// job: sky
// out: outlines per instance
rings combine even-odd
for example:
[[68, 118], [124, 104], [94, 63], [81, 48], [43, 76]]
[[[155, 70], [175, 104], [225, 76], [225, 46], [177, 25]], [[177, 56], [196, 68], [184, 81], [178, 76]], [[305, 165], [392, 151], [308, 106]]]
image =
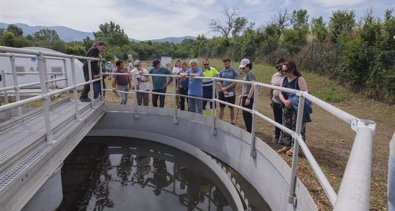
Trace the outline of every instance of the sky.
[[221, 0], [39, 0], [0, 0], [0, 22], [11, 24], [16, 23], [23, 23], [33, 26], [65, 26], [81, 31], [94, 32], [99, 30], [99, 25], [108, 22], [113, 21], [121, 26], [129, 37], [139, 40], [145, 40], [169, 37], [195, 36], [203, 34], [208, 37], [217, 35], [209, 30], [209, 21], [214, 19], [224, 23], [224, 7], [237, 8], [240, 16], [245, 17], [257, 27], [269, 24], [277, 13], [286, 9], [290, 11], [301, 9], [308, 9], [309, 18], [323, 16], [325, 21], [329, 21], [332, 11], [341, 10], [354, 10], [358, 19], [362, 17], [370, 7], [374, 7], [374, 16], [383, 17], [385, 10], [389, 8], [395, 9], [395, 0], [235, 0], [231, 1]]

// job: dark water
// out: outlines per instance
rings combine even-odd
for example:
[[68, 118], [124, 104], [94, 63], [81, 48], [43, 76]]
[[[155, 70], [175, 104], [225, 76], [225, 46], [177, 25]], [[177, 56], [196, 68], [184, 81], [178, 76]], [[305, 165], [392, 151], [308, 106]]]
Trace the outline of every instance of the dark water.
[[125, 138], [103, 137], [91, 137], [83, 140], [65, 161], [62, 169], [63, 201], [58, 210], [142, 210], [146, 211], [155, 210], [235, 210], [230, 196], [218, 178], [202, 163], [195, 158], [185, 153], [170, 147], [146, 141]]

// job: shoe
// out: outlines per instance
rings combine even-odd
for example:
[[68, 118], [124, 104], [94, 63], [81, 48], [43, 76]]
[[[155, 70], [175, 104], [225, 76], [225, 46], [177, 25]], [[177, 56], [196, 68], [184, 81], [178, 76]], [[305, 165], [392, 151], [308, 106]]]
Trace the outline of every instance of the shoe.
[[280, 154], [284, 154], [285, 153], [291, 149], [291, 147], [284, 146], [284, 147], [276, 151]]
[[286, 152], [286, 155], [292, 157], [293, 156], [293, 152], [292, 148], [290, 149]]
[[232, 122], [231, 124], [234, 125], [236, 124]]
[[91, 102], [91, 99], [89, 98], [80, 98], [80, 101], [83, 102]]

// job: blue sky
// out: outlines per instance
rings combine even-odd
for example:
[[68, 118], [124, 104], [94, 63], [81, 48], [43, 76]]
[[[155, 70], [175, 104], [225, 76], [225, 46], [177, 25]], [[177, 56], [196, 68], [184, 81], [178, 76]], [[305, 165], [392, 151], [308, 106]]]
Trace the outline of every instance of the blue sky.
[[374, 10], [374, 16], [383, 17], [384, 11], [388, 8], [395, 9], [395, 0], [307, 0], [239, 0], [235, 1], [215, 0], [102, 0], [18, 0], [14, 1], [0, 0], [0, 22], [11, 23], [24, 23], [34, 26], [52, 26], [61, 25], [87, 32], [98, 31], [99, 24], [112, 21], [120, 25], [131, 38], [142, 40], [161, 38], [173, 36], [184, 36], [188, 35], [195, 36], [202, 34], [212, 38], [215, 34], [209, 32], [208, 25], [211, 19], [224, 21], [223, 6], [238, 8], [240, 16], [244, 16], [250, 21], [255, 22], [256, 27], [268, 24], [278, 12], [286, 9], [290, 11], [297, 9], [308, 9], [310, 18], [322, 16], [328, 21], [332, 11], [340, 9], [354, 10], [358, 18], [364, 15], [367, 9], [372, 6]]

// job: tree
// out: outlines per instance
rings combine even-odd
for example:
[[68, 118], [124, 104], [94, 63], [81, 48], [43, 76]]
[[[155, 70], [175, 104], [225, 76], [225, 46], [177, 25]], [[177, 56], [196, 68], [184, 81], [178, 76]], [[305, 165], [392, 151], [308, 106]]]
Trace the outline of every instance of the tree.
[[229, 8], [225, 6], [223, 12], [225, 16], [226, 20], [224, 24], [221, 23], [221, 21], [212, 19], [210, 20], [209, 27], [211, 31], [219, 33], [227, 39], [229, 38], [229, 33], [230, 35], [231, 31], [235, 29], [236, 20], [238, 19], [238, 22], [238, 27], [237, 31], [242, 29], [240, 27], [245, 25], [247, 23], [242, 23], [247, 20], [245, 19], [239, 19], [238, 18], [238, 9], [234, 8], [235, 7]]
[[279, 11], [275, 17], [273, 19], [273, 23], [277, 25], [278, 29], [281, 31], [287, 27], [289, 26], [289, 22], [291, 21], [291, 17], [286, 8], [285, 10], [281, 11]]
[[96, 40], [105, 41], [108, 45], [113, 46], [120, 46], [128, 44], [129, 42], [128, 36], [127, 36], [122, 28], [117, 24], [111, 21], [109, 22], [111, 23], [107, 23], [101, 24], [99, 26], [99, 31], [93, 33], [95, 37]]
[[307, 13], [307, 10], [302, 10], [303, 9], [299, 10], [294, 10], [292, 16], [291, 20], [291, 24], [292, 24], [294, 29], [301, 28], [308, 26], [308, 22], [309, 16]]
[[55, 30], [51, 30], [47, 28], [43, 29], [42, 29], [36, 32], [35, 32], [33, 36], [35, 40], [51, 42], [54, 41], [60, 41], [60, 38], [58, 34]]
[[338, 10], [334, 12], [333, 12], [331, 17], [330, 18], [329, 28], [331, 33], [331, 37], [332, 41], [337, 43], [338, 42], [342, 39], [346, 38], [346, 37], [353, 29], [355, 25], [355, 13], [352, 9], [351, 11], [345, 10]]
[[12, 33], [16, 36], [19, 37], [23, 35], [23, 30], [17, 26], [13, 24], [12, 24], [8, 25], [6, 32], [7, 31]]
[[94, 41], [90, 39], [90, 36], [89, 38], [88, 36], [84, 38], [82, 42], [84, 47], [85, 47], [86, 51], [87, 50], [93, 46], [94, 42]]
[[320, 18], [313, 18], [311, 22], [311, 31], [314, 36], [315, 39], [321, 43], [324, 43], [326, 40], [328, 36], [328, 30], [322, 16], [318, 17]]

